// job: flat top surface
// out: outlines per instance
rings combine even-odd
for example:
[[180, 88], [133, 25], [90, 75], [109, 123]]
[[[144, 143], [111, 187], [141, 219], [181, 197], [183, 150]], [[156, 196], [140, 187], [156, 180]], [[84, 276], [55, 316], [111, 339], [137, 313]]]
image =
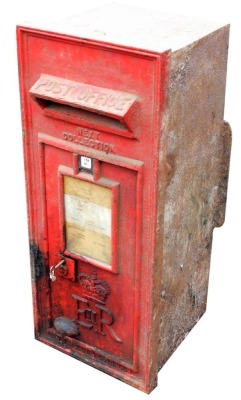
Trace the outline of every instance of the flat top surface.
[[66, 19], [62, 21], [48, 23], [38, 22], [25, 23], [20, 25], [54, 32], [116, 44], [121, 45], [158, 52], [162, 52], [170, 49], [175, 51], [188, 45], [206, 35], [226, 25], [222, 23], [206, 21], [188, 17], [170, 14], [165, 14], [135, 7], [123, 6], [116, 4], [110, 4], [110, 5], [98, 8]]

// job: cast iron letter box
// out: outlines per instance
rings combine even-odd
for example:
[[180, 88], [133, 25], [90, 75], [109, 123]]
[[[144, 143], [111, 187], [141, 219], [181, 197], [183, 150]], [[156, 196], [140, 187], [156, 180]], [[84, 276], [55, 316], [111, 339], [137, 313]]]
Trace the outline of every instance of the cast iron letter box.
[[[141, 10], [113, 5], [99, 9], [50, 27], [18, 26], [18, 41], [29, 224], [33, 282], [35, 329], [37, 339], [114, 376], [148, 393], [156, 386], [158, 371], [205, 311], [213, 227], [222, 225], [224, 219], [230, 144], [230, 128], [223, 121], [224, 98], [229, 27], [182, 18], [158, 15]], [[122, 25], [125, 20], [125, 33]]]

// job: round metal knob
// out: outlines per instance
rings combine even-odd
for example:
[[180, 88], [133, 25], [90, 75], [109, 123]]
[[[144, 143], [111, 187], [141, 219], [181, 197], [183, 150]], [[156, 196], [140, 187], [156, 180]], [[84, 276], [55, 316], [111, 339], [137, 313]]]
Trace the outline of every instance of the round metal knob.
[[62, 335], [67, 336], [76, 336], [80, 334], [79, 328], [76, 325], [73, 320], [63, 317], [59, 317], [54, 320], [54, 324], [53, 324], [56, 331]]

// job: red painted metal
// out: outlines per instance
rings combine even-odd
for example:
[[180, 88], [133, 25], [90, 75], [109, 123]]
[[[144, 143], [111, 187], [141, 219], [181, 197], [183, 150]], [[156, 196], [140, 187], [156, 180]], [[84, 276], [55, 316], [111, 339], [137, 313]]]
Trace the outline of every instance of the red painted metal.
[[101, 114], [126, 122], [127, 116], [137, 99], [134, 95], [104, 88], [72, 81], [49, 75], [41, 74], [40, 77], [30, 90], [30, 92], [36, 100], [40, 99], [48, 102], [43, 104], [43, 109], [50, 107], [55, 107], [60, 104], [64, 104], [72, 106], [75, 110], [76, 114], [81, 109]]
[[[160, 54], [106, 44], [27, 28], [18, 27], [18, 38], [26, 175], [28, 199], [29, 226], [34, 284], [33, 288], [36, 337], [43, 342], [92, 365], [147, 392], [152, 388], [153, 368], [151, 362], [154, 345], [151, 334], [153, 273], [157, 199], [156, 188], [161, 115], [167, 67], [168, 53]], [[64, 175], [102, 187], [110, 188], [112, 193], [111, 208], [111, 261], [110, 265], [80, 254], [74, 254], [66, 248], [63, 179]], [[58, 332], [55, 327], [70, 320], [78, 326], [80, 334], [71, 336]], [[65, 266], [68, 270], [56, 270], [56, 281], [49, 280], [49, 269], [58, 263], [63, 257], [66, 261]], [[84, 156], [93, 159], [92, 172], [79, 169], [79, 156]], [[84, 101], [81, 95], [83, 89], [88, 94]], [[77, 332], [70, 323], [69, 332]]]

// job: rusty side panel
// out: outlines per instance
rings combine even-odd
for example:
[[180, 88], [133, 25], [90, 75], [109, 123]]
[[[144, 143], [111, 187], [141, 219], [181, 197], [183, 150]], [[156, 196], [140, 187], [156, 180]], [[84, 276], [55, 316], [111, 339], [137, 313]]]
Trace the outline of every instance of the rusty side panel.
[[[156, 280], [160, 302], [156, 307], [156, 315], [160, 315], [159, 348], [159, 370], [206, 310], [206, 306], [213, 227], [221, 225], [224, 219], [231, 138], [228, 126], [223, 121], [226, 68], [229, 27], [227, 26], [194, 43], [186, 48], [171, 54], [171, 68], [169, 76], [167, 112], [163, 120], [163, 135], [161, 139], [160, 168], [161, 177], [159, 191], [159, 208], [156, 222], [161, 226], [164, 219], [163, 256], [162, 273]], [[156, 251], [157, 263], [161, 263], [158, 245]], [[163, 181], [166, 185], [166, 193], [164, 197]], [[156, 243], [161, 243], [160, 232]], [[163, 216], [163, 201], [165, 204]]]

